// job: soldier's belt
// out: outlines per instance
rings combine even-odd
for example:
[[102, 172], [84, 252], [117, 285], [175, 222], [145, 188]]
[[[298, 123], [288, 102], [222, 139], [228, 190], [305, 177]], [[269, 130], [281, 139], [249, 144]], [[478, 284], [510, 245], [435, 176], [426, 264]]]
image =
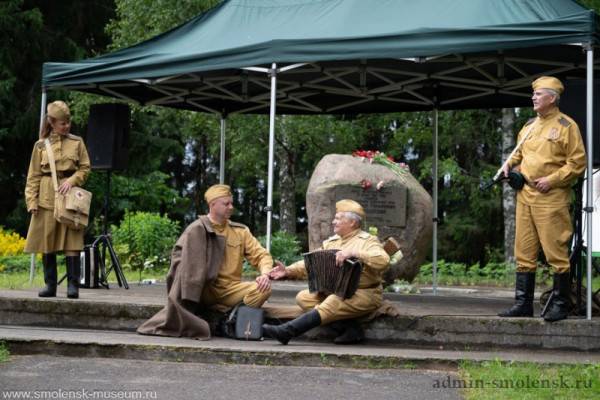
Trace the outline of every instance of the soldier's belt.
[[[67, 178], [73, 175], [74, 173], [74, 171], [57, 171], [57, 179]], [[49, 172], [47, 173], [43, 173], [42, 176], [51, 176], [51, 173]]]

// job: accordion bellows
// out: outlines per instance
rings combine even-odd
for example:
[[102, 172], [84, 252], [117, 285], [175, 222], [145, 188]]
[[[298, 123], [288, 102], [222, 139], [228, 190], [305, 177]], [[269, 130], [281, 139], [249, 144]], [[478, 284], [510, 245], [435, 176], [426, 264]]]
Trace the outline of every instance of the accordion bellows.
[[360, 277], [362, 270], [362, 264], [357, 258], [347, 258], [341, 267], [335, 265], [336, 253], [340, 250], [317, 250], [315, 251], [303, 254], [305, 266], [308, 276], [308, 286], [311, 293], [318, 292], [327, 295], [334, 294], [344, 299], [352, 297], [358, 288]]

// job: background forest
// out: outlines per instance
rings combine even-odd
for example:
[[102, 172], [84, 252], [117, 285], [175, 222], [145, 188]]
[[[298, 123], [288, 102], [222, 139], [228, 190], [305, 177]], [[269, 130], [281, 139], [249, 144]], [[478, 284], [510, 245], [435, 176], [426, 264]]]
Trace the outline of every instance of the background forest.
[[[0, 48], [0, 221], [0, 228], [25, 236], [28, 220], [23, 193], [31, 149], [38, 136], [41, 70], [44, 61], [72, 61], [90, 57], [132, 45], [172, 28], [217, 4], [217, 0], [5, 0], [0, 3], [0, 30], [3, 44]], [[440, 112], [439, 171], [439, 256], [447, 261], [482, 266], [512, 260], [514, 204], [510, 190], [499, 187], [483, 192], [479, 185], [492, 176], [514, 144], [514, 138], [523, 122], [531, 116], [531, 109], [485, 109]], [[218, 182], [219, 160], [219, 116], [171, 110], [165, 108], [132, 106], [129, 163], [127, 170], [112, 173], [111, 200], [108, 222], [116, 226], [131, 222], [135, 212], [158, 213], [175, 222], [164, 224], [172, 235], [206, 210], [202, 196], [207, 187]], [[313, 116], [278, 116], [276, 131], [276, 181], [274, 185], [274, 231], [282, 231], [297, 237], [301, 247], [305, 248], [307, 221], [304, 201], [309, 179], [315, 165], [327, 153], [349, 154], [356, 149], [380, 150], [409, 165], [411, 172], [431, 194], [432, 130], [431, 112], [361, 115]], [[227, 118], [226, 182], [236, 189], [237, 212], [234, 219], [248, 225], [257, 236], [265, 233], [268, 117], [246, 115]], [[85, 136], [89, 104], [115, 100], [69, 92], [51, 91], [47, 100], [65, 99], [71, 105], [74, 118], [73, 133]], [[106, 172], [94, 170], [86, 187], [94, 193], [95, 223], [88, 229], [90, 238], [102, 229], [100, 217], [105, 191]], [[599, 11], [600, 0], [588, 0], [580, 2]]]

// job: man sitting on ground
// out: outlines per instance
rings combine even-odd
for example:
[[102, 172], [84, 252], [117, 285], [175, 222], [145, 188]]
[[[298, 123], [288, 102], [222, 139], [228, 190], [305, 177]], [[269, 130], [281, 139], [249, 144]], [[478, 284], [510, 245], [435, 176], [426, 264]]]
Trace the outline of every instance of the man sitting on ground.
[[[205, 192], [205, 199], [209, 207], [209, 213], [200, 217], [187, 227], [176, 243], [172, 252], [170, 269], [167, 278], [168, 303], [164, 308], [138, 328], [137, 332], [141, 334], [165, 336], [187, 337], [206, 339], [210, 337], [210, 331], [208, 323], [196, 315], [199, 309], [209, 307], [232, 307], [242, 302], [247, 306], [259, 308], [271, 295], [271, 285], [269, 275], [273, 265], [272, 257], [244, 225], [229, 220], [234, 209], [232, 194], [228, 185], [213, 185]], [[262, 274], [252, 282], [242, 282], [241, 277], [244, 258]]]
[[[279, 326], [263, 325], [264, 335], [276, 339], [283, 344], [287, 344], [291, 338], [298, 336], [315, 327], [337, 322], [331, 326], [340, 333], [333, 341], [337, 344], [348, 344], [360, 342], [364, 337], [359, 324], [355, 319], [369, 314], [378, 309], [382, 303], [383, 292], [382, 283], [382, 276], [388, 267], [390, 258], [377, 238], [360, 229], [365, 215], [363, 207], [353, 200], [341, 200], [336, 203], [336, 213], [332, 223], [335, 235], [324, 241], [322, 249], [340, 249], [336, 254], [336, 265], [340, 267], [347, 258], [354, 257], [362, 262], [363, 268], [359, 282], [359, 287], [353, 296], [348, 299], [343, 299], [334, 294], [326, 296], [320, 293], [311, 293], [307, 290], [303, 290], [296, 295], [297, 303], [306, 313], [295, 319]], [[279, 262], [270, 274], [272, 279], [301, 279], [307, 276], [304, 261], [299, 261], [286, 268]]]

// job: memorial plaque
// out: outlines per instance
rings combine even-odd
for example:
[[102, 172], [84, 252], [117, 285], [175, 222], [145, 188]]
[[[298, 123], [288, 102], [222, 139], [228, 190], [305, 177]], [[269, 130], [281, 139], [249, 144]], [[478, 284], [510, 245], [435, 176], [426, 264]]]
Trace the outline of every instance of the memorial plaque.
[[[308, 219], [308, 229], [309, 247], [311, 251], [320, 248], [324, 240], [333, 234], [331, 224], [335, 211], [334, 201], [347, 198], [360, 202], [366, 210], [367, 214], [363, 229], [374, 227], [378, 229], [377, 236], [382, 240], [390, 236], [395, 238], [404, 254], [403, 258], [389, 267], [384, 276], [387, 284], [391, 283], [396, 279], [412, 280], [418, 273], [430, 250], [433, 227], [432, 217], [433, 203], [430, 195], [408, 171], [398, 174], [382, 165], [369, 163], [351, 155], [329, 154], [321, 159], [312, 174], [306, 196], [306, 208]], [[374, 185], [364, 190], [359, 183], [368, 180]], [[375, 182], [386, 182], [381, 190], [377, 192]]]
[[392, 186], [388, 187], [384, 187], [379, 190], [372, 189], [364, 190], [361, 186], [343, 185], [335, 188], [335, 200], [336, 202], [342, 199], [351, 199], [360, 203], [365, 208], [367, 225], [379, 227], [385, 226], [402, 227], [406, 227], [407, 189], [403, 187]]

